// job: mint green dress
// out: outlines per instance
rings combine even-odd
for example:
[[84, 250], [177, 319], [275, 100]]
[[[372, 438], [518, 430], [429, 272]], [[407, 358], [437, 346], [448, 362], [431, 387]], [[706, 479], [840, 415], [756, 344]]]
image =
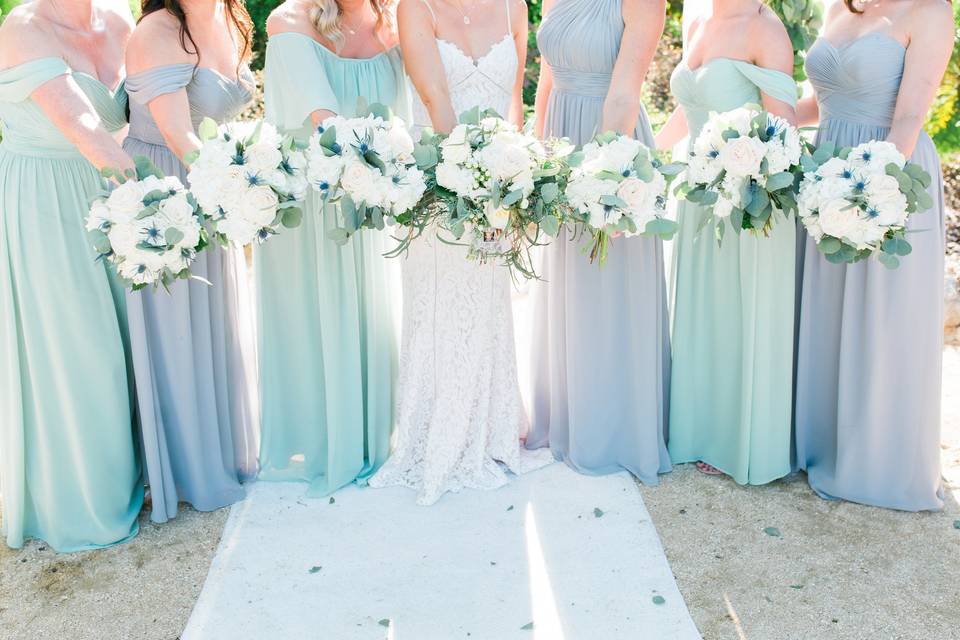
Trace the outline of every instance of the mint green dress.
[[[393, 402], [397, 355], [393, 311], [395, 300], [387, 259], [383, 256], [390, 238], [385, 234], [367, 231], [356, 234], [342, 247], [326, 236], [332, 222], [322, 215], [320, 200], [312, 190], [308, 195], [301, 228], [287, 230], [256, 248], [254, 256], [258, 314], [258, 353], [260, 373], [262, 425], [260, 459], [262, 480], [309, 482], [308, 495], [322, 496], [354, 481], [363, 483], [387, 458], [393, 421]], [[299, 33], [282, 33], [269, 38], [264, 75], [266, 118], [282, 130], [306, 140], [312, 132], [311, 113], [322, 109], [352, 117], [360, 98], [394, 107], [401, 114], [406, 112], [403, 68], [396, 47], [369, 59], [342, 59], [310, 37]]]
[[[727, 232], [720, 247], [709, 230], [697, 233], [704, 209], [685, 201], [679, 205], [679, 230], [674, 249], [673, 278], [672, 375], [671, 382], [669, 452], [674, 463], [702, 461], [722, 470], [740, 484], [764, 484], [790, 473], [796, 231], [794, 223], [780, 218], [768, 237]], [[761, 101], [761, 93], [793, 105], [797, 99], [796, 84], [788, 74], [728, 58], [716, 58], [693, 71], [683, 62], [675, 69], [671, 83], [673, 93], [684, 110], [692, 141], [713, 112], [723, 112]]]
[[123, 291], [104, 262], [98, 261], [87, 237], [84, 220], [91, 200], [105, 187], [98, 173], [29, 97], [40, 85], [69, 73], [94, 105], [106, 128], [116, 131], [125, 125], [126, 94], [121, 87], [114, 93], [91, 76], [70, 70], [61, 58], [40, 58], [0, 71], [0, 120], [4, 128], [0, 148], [0, 491], [3, 497], [3, 526], [6, 544], [19, 549], [27, 538], [41, 539], [60, 552], [97, 548], [123, 541], [136, 534], [143, 493], [135, 449], [125, 349]]

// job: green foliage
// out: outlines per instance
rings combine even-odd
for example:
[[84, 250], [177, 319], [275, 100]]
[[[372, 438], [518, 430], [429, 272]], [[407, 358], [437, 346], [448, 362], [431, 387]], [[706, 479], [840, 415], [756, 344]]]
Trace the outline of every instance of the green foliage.
[[[942, 153], [955, 152], [960, 150], [960, 47], [955, 46], [948, 64], [947, 70], [940, 87], [934, 99], [925, 128], [928, 133], [933, 137], [938, 149]], [[960, 39], [960, 3], [954, 5], [955, 43]]]
[[815, 41], [822, 26], [823, 18], [823, 10], [820, 0], [769, 0], [768, 5], [779, 15], [785, 26], [791, 41], [794, 51], [794, 77], [799, 81], [806, 79], [804, 64], [806, 53]]

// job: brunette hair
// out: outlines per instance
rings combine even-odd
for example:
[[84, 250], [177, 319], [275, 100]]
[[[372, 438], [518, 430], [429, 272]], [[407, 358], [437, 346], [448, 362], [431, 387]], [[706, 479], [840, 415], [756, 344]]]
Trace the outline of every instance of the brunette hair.
[[[198, 48], [188, 26], [186, 13], [180, 0], [142, 0], [141, 5], [142, 14], [140, 20], [150, 14], [161, 10], [165, 10], [175, 17], [179, 24], [179, 34], [181, 47], [189, 54], [199, 56]], [[232, 24], [241, 37], [241, 45], [238, 52], [241, 63], [247, 60], [251, 53], [251, 36], [253, 29], [253, 24], [245, 5], [244, 0], [224, 0], [226, 10]]]

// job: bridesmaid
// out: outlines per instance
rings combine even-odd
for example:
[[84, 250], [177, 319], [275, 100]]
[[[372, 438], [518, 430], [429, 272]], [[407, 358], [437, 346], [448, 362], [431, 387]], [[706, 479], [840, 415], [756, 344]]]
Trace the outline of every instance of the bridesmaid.
[[19, 549], [27, 538], [39, 538], [59, 552], [86, 550], [125, 541], [137, 534], [143, 491], [136, 459], [124, 342], [123, 289], [91, 248], [84, 227], [90, 201], [104, 189], [99, 168], [130, 168], [133, 164], [110, 134], [125, 127], [122, 54], [133, 25], [126, 3], [103, 0], [78, 0], [66, 4], [49, 0], [36, 0], [13, 9], [0, 28], [0, 119], [4, 124], [0, 155], [0, 418], [0, 488], [5, 542]]
[[[251, 374], [243, 338], [252, 335], [241, 312], [243, 283], [237, 271], [243, 256], [213, 248], [201, 254], [192, 271], [211, 282], [213, 287], [199, 281], [179, 281], [167, 291], [143, 291], [128, 295], [129, 318], [146, 473], [152, 496], [152, 521], [163, 522], [177, 514], [178, 501], [189, 502], [196, 510], [209, 511], [229, 505], [245, 496], [240, 481], [255, 474]], [[253, 79], [244, 62], [249, 52], [250, 22], [242, 2], [235, 0], [144, 0], [142, 17], [127, 48], [128, 90], [130, 97], [130, 133], [123, 146], [131, 156], [147, 156], [165, 173], [185, 179], [184, 157], [201, 145], [194, 130], [205, 116], [221, 121], [233, 119], [251, 99]]]
[[945, 231], [942, 175], [935, 146], [921, 128], [950, 57], [954, 37], [951, 6], [942, 0], [891, 2], [847, 0], [830, 6], [823, 34], [810, 51], [806, 67], [817, 96], [802, 103], [801, 120], [820, 123], [818, 141], [833, 141], [843, 148], [872, 140], [887, 140], [931, 174], [934, 209], [916, 214], [908, 224], [913, 252], [893, 271], [872, 260], [850, 265], [833, 265], [824, 260], [812, 239], [804, 239], [796, 396], [796, 446], [798, 467], [807, 471], [809, 483], [821, 496], [910, 511], [942, 509], [943, 501], [939, 456]]
[[[274, 237], [255, 251], [262, 412], [261, 479], [309, 482], [308, 496], [324, 496], [353, 481], [363, 484], [387, 458], [393, 418], [392, 407], [397, 354], [392, 310], [394, 303], [386, 258], [386, 235], [366, 231], [353, 236], [348, 244], [340, 246], [326, 235], [335, 222], [323, 215], [321, 200], [309, 193], [302, 229]], [[266, 117], [282, 130], [306, 139], [320, 121], [335, 114], [353, 117], [360, 97], [371, 103], [383, 103], [405, 115], [404, 75], [388, 0], [287, 0], [271, 14], [267, 24], [269, 39], [264, 73]]]
[[[768, 237], [727, 233], [721, 246], [706, 232], [697, 232], [704, 210], [685, 201], [678, 206], [680, 227], [674, 251], [673, 282], [674, 310], [669, 452], [674, 463], [697, 461], [699, 470], [712, 474], [725, 473], [741, 484], [765, 484], [790, 472], [792, 369], [795, 272], [795, 225], [781, 218]], [[657, 136], [657, 147], [668, 150], [687, 133], [693, 141], [711, 113], [761, 103], [766, 110], [794, 122], [797, 88], [792, 76], [793, 50], [785, 28], [775, 14], [757, 0], [712, 0], [712, 14], [693, 20], [683, 58], [670, 83], [680, 105]]]
[[[662, 241], [654, 237], [617, 238], [603, 267], [591, 264], [577, 245], [563, 237], [545, 250], [542, 282], [535, 284], [535, 326], [542, 327], [533, 345], [533, 417], [527, 447], [550, 446], [556, 456], [580, 472], [598, 474], [626, 469], [647, 484], [658, 484], [658, 474], [671, 470], [665, 442], [669, 393], [670, 355]], [[652, 147], [654, 137], [638, 95], [664, 26], [665, 0], [545, 0], [538, 42], [543, 58], [536, 102], [537, 131], [540, 135], [569, 137], [577, 146], [588, 142], [599, 132], [613, 130], [633, 136]]]

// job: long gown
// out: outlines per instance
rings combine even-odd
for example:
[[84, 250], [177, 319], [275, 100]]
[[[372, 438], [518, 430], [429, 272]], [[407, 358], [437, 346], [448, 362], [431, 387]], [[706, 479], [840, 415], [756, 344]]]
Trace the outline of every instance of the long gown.
[[[310, 482], [308, 495], [325, 495], [355, 480], [362, 483], [386, 461], [393, 422], [393, 394], [397, 363], [395, 330], [392, 313], [396, 293], [390, 282], [386, 257], [388, 234], [363, 230], [342, 247], [326, 236], [336, 221], [323, 213], [322, 200], [310, 189], [301, 228], [279, 234], [255, 250], [262, 424], [260, 479]], [[309, 115], [316, 110], [328, 110], [349, 117], [355, 114], [359, 98], [393, 107], [399, 115], [405, 115], [405, 82], [397, 47], [368, 59], [341, 58], [307, 35], [290, 32], [271, 36], [267, 48], [264, 82], [267, 119], [286, 132], [306, 140], [312, 132]]]
[[[527, 426], [518, 379], [508, 270], [493, 261], [483, 264], [466, 259], [466, 248], [424, 235], [413, 243], [403, 262], [403, 328], [398, 386], [396, 449], [369, 484], [376, 487], [399, 485], [417, 490], [419, 505], [434, 504], [446, 491], [457, 492], [464, 488], [495, 489], [509, 481], [504, 468], [519, 474], [552, 462], [549, 450], [526, 451], [519, 441]], [[456, 45], [440, 38], [436, 39], [455, 113], [459, 114], [475, 107], [488, 108], [507, 115], [518, 63], [508, 15], [506, 35], [475, 61]], [[417, 95], [413, 97], [413, 121], [417, 129], [430, 126], [429, 112]]]
[[[176, 515], [179, 501], [187, 502], [200, 511], [218, 510], [245, 497], [240, 481], [255, 474], [256, 435], [254, 407], [250, 397], [255, 393], [252, 324], [243, 309], [249, 306], [245, 284], [240, 273], [242, 254], [211, 247], [199, 255], [191, 270], [210, 282], [212, 286], [197, 280], [177, 281], [168, 291], [146, 289], [128, 294], [129, 320], [144, 461], [153, 504], [151, 520], [162, 523]], [[185, 63], [157, 67], [129, 77], [126, 84], [130, 97], [130, 130], [123, 147], [132, 157], [145, 156], [167, 175], [179, 176], [186, 186], [186, 168], [166, 145], [150, 113], [148, 104], [159, 96], [186, 88], [195, 127], [206, 116], [222, 122], [235, 117], [251, 99], [252, 75], [244, 69], [239, 80], [230, 79], [211, 69]]]
[[44, 83], [70, 73], [95, 108], [105, 127], [115, 132], [125, 126], [125, 95], [122, 86], [114, 92], [89, 75], [71, 71], [61, 58], [40, 58], [0, 71], [0, 120], [3, 124], [3, 139], [0, 145], [0, 491], [3, 497], [3, 526], [6, 544], [19, 549], [27, 538], [41, 538], [60, 553], [95, 548], [124, 541], [135, 535], [144, 493], [137, 464], [126, 357], [123, 289], [105, 263], [97, 260], [84, 227], [90, 203], [106, 187], [97, 170], [70, 143], [29, 96]]
[[[532, 428], [525, 445], [531, 448], [549, 445], [555, 456], [581, 472], [596, 474], [627, 469], [647, 484], [658, 484], [658, 474], [672, 469], [665, 444], [670, 375], [669, 326], [662, 240], [648, 237], [621, 238], [613, 241], [605, 266], [590, 264], [579, 243], [564, 234], [545, 249], [540, 281], [534, 285], [534, 315]], [[570, 138], [577, 146], [589, 142], [600, 128], [603, 106], [624, 29], [620, 0], [560, 0], [544, 20], [538, 34], [539, 47], [555, 78], [545, 117], [544, 135]], [[642, 105], [634, 136], [653, 149], [653, 135]]]
[[[796, 231], [794, 222], [779, 217], [768, 237], [728, 232], [720, 246], [709, 231], [697, 232], [704, 210], [693, 203], [681, 202], [678, 214], [680, 227], [674, 251], [673, 291], [674, 303], [669, 452], [674, 463], [702, 461], [716, 467], [741, 484], [763, 484], [790, 473]], [[794, 80], [786, 74], [729, 58], [715, 58], [693, 71], [682, 61], [673, 74], [671, 87], [686, 116], [692, 141], [713, 112], [722, 112], [761, 102], [761, 91], [773, 98], [794, 105], [797, 95]]]
[[[945, 226], [942, 173], [936, 149], [927, 134], [921, 132], [911, 159], [934, 178], [928, 190], [935, 206], [911, 217], [907, 227], [913, 251], [892, 271], [873, 259], [850, 265], [830, 264], [823, 258], [812, 239], [804, 238], [796, 391], [796, 464], [807, 472], [809, 483], [820, 495], [902, 510], [940, 510], [944, 504], [940, 470], [941, 387]], [[823, 38], [815, 42], [805, 63], [820, 107], [819, 141], [831, 140], [844, 147], [886, 138], [897, 99], [906, 51], [898, 41], [881, 33], [871, 33], [838, 48]]]

